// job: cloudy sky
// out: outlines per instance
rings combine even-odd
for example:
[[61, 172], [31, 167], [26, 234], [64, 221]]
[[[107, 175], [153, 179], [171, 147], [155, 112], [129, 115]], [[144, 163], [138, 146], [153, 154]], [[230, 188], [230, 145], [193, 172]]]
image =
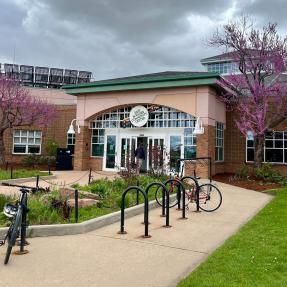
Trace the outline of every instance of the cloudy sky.
[[53, 67], [68, 68], [92, 71], [94, 79], [102, 79], [169, 70], [194, 71], [201, 71], [200, 59], [222, 52], [206, 46], [206, 42], [216, 28], [221, 26], [229, 20], [248, 14], [255, 20], [258, 27], [271, 21], [278, 23], [281, 33], [287, 35], [287, 0], [144, 0], [0, 0], [0, 63], [14, 63]]

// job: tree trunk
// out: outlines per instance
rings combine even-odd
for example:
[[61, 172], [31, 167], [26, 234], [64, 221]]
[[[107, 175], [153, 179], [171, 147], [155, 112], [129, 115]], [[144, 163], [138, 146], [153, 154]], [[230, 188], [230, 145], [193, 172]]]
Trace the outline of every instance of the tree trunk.
[[4, 138], [4, 132], [0, 132], [0, 165], [4, 165], [5, 163], [5, 153]]
[[263, 158], [264, 144], [265, 136], [263, 135], [257, 135], [254, 140], [254, 145], [255, 149], [254, 156], [254, 166], [257, 167], [257, 168], [262, 166]]

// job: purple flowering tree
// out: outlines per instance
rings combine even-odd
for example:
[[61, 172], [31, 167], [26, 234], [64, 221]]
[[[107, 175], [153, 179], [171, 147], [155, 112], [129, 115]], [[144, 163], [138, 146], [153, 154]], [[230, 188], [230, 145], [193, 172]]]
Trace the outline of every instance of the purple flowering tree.
[[232, 22], [223, 26], [223, 30], [215, 32], [213, 36], [210, 40], [210, 45], [218, 47], [223, 47], [229, 52], [229, 56], [234, 64], [235, 69], [230, 75], [224, 76], [217, 82], [223, 89], [222, 98], [230, 109], [237, 112], [236, 124], [243, 135], [247, 136], [251, 131], [254, 137], [255, 152], [254, 157], [254, 165], [259, 168], [262, 164], [264, 145], [265, 133], [272, 130], [279, 124], [285, 120], [287, 116], [287, 75], [283, 74], [286, 70], [287, 48], [287, 38], [282, 38], [278, 33], [276, 24], [269, 23], [260, 30], [256, 29], [252, 22], [247, 17], [243, 17], [239, 22]]
[[27, 88], [22, 87], [20, 82], [16, 80], [8, 78], [4, 76], [0, 76], [0, 164], [5, 163], [5, 154], [4, 137], [4, 133], [7, 129], [24, 126], [28, 126], [35, 125], [44, 127], [48, 125], [56, 116], [56, 110], [55, 106], [37, 98], [31, 97]]

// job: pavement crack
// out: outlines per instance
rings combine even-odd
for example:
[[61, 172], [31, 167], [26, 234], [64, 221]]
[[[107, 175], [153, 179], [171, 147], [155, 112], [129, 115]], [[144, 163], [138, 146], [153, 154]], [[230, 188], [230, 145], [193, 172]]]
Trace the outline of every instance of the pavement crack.
[[163, 247], [173, 249], [184, 251], [185, 251], [202, 254], [207, 255], [209, 255], [209, 253], [207, 252], [196, 250], [180, 247], [173, 246], [160, 243], [156, 242], [149, 241], [145, 241], [133, 239], [121, 238], [111, 236], [95, 234], [89, 234], [89, 236], [94, 236], [103, 238], [107, 238], [116, 240], [120, 240], [125, 241], [134, 242], [138, 243], [151, 245]]

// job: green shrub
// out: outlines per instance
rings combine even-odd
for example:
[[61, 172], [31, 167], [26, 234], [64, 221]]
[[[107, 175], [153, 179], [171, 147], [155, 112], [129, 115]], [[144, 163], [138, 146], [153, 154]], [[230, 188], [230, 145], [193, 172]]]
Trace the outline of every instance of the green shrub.
[[45, 148], [48, 156], [52, 157], [56, 157], [57, 153], [57, 148], [58, 150], [59, 146], [58, 142], [53, 139], [50, 138], [49, 140], [48, 138]]
[[242, 179], [246, 179], [251, 175], [250, 172], [250, 171], [247, 164], [243, 164], [240, 168], [240, 169], [236, 171], [235, 175], [238, 177]]
[[[125, 208], [127, 208], [131, 206], [131, 197], [128, 193], [125, 197]], [[121, 208], [122, 198], [121, 196], [120, 196], [116, 198], [116, 203], [119, 208]]]
[[30, 167], [34, 167], [39, 164], [39, 156], [35, 154], [31, 154], [27, 155], [23, 158], [22, 163], [26, 166]]
[[283, 176], [280, 172], [273, 169], [271, 163], [266, 163], [262, 165], [262, 167], [254, 169], [254, 174], [256, 178], [266, 181], [270, 182], [279, 183], [286, 185], [287, 181], [286, 177]]

